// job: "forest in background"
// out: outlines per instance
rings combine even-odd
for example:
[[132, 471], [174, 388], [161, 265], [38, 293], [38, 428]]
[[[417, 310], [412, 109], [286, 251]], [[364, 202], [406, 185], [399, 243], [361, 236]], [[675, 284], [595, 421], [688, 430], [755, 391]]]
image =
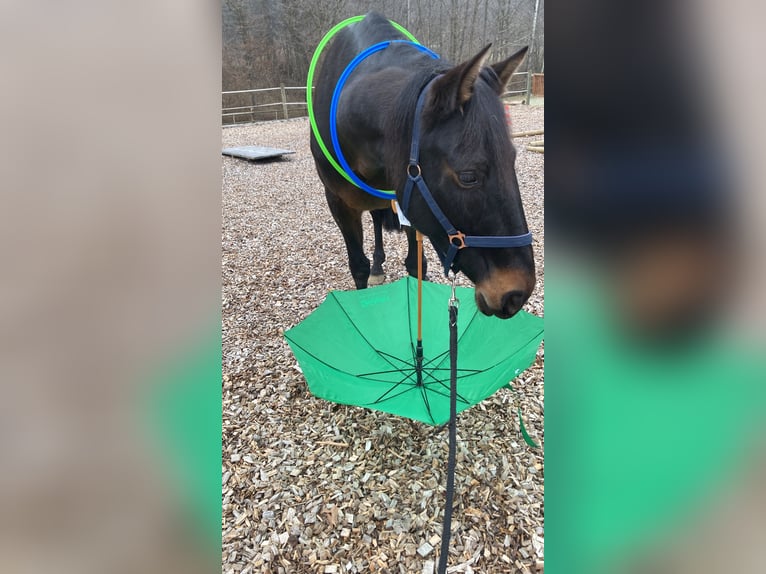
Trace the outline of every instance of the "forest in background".
[[[319, 41], [332, 26], [349, 17], [377, 11], [406, 27], [422, 43], [453, 63], [464, 61], [489, 43], [493, 44], [489, 61], [497, 61], [528, 45], [533, 49], [520, 70], [542, 71], [544, 59], [544, 1], [539, 0], [534, 42], [532, 36], [536, 0], [376, 0], [223, 0], [222, 13], [222, 83], [224, 91], [291, 86], [305, 86], [310, 59]], [[280, 98], [278, 93], [229, 96], [223, 106], [252, 105]], [[293, 93], [287, 98], [298, 101], [306, 97], [303, 91]], [[279, 112], [275, 108], [270, 112], [276, 116]]]

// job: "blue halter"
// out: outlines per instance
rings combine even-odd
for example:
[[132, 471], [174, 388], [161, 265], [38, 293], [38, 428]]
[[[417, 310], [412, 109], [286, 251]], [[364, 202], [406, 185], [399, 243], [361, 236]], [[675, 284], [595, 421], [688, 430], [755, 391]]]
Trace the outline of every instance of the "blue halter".
[[455, 228], [439, 207], [423, 179], [419, 162], [419, 148], [421, 116], [425, 101], [425, 97], [432, 84], [441, 76], [436, 76], [427, 83], [420, 93], [416, 104], [409, 162], [407, 168], [407, 181], [405, 185], [401, 207], [406, 217], [411, 197], [413, 188], [417, 188], [433, 214], [447, 234], [450, 245], [446, 254], [439, 253], [446, 275], [448, 275], [458, 251], [466, 247], [493, 248], [511, 248], [531, 245], [532, 241], [531, 231], [521, 235], [503, 236], [468, 236]]

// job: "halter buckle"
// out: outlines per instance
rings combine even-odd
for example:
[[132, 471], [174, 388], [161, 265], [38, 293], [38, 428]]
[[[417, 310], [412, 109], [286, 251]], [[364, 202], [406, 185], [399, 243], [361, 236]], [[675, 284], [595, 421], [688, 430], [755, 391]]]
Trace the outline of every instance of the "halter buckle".
[[465, 240], [465, 234], [459, 231], [454, 234], [448, 235], [449, 242], [459, 250], [466, 247]]

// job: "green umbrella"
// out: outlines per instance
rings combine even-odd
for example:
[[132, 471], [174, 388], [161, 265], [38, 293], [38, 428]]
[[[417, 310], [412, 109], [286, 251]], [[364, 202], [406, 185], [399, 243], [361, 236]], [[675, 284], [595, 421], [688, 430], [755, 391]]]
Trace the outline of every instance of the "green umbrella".
[[[313, 394], [329, 401], [375, 409], [435, 425], [445, 424], [450, 419], [449, 396], [449, 335], [447, 305], [452, 291], [449, 285], [423, 282], [423, 356], [420, 377], [417, 372], [417, 280], [407, 277], [390, 284], [366, 290], [330, 292], [323, 303], [302, 322], [285, 333]], [[461, 304], [458, 331], [457, 411], [462, 411], [483, 400], [508, 383], [533, 362], [543, 335], [543, 319], [522, 311], [510, 319], [503, 320], [481, 314], [475, 306], [473, 289], [458, 287], [455, 292]]]

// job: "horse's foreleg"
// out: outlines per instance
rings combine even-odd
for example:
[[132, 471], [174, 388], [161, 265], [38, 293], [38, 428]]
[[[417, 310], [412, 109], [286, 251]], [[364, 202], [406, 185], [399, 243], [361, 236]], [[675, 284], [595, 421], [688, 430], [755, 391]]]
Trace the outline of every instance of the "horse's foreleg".
[[351, 208], [338, 197], [326, 188], [326, 195], [329, 208], [343, 236], [347, 250], [350, 270], [357, 290], [367, 288], [370, 272], [370, 260], [364, 255], [363, 244], [363, 231], [361, 217], [361, 212]]
[[[417, 251], [416, 230], [412, 227], [406, 227], [406, 230], [408, 242], [408, 250], [405, 262], [405, 266], [409, 275], [413, 277], [417, 277]], [[422, 258], [423, 277], [426, 278], [427, 272], [427, 262], [424, 250]]]
[[386, 259], [383, 244], [383, 219], [385, 214], [385, 210], [374, 210], [370, 212], [372, 217], [374, 230], [374, 247], [372, 267], [369, 279], [369, 285], [379, 285], [383, 283], [385, 279], [385, 275], [382, 266]]

